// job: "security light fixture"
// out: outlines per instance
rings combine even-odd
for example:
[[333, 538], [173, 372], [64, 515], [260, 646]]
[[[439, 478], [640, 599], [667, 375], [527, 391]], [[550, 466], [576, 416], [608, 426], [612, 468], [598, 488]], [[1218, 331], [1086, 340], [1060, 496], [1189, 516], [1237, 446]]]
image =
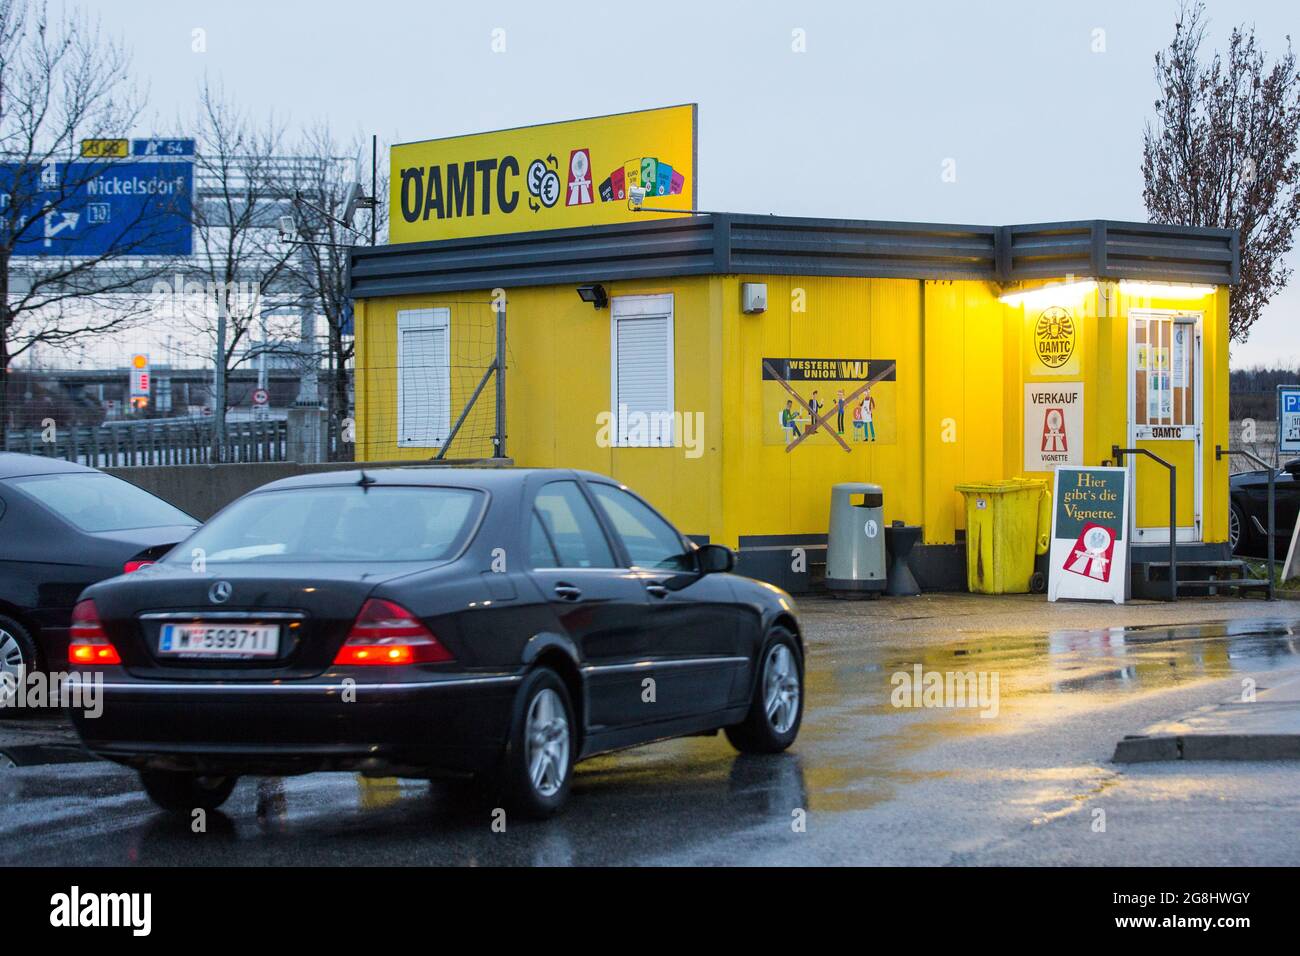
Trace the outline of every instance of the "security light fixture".
[[608, 303], [608, 295], [602, 284], [588, 284], [577, 287], [577, 292], [582, 301], [593, 304], [594, 308], [598, 310], [605, 307]]

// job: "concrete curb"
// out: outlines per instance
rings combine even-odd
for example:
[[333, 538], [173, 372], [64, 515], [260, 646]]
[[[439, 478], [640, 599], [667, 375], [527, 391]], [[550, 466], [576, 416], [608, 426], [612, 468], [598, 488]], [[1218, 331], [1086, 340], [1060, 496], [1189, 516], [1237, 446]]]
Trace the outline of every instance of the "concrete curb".
[[1139, 735], [1127, 736], [1118, 742], [1112, 761], [1118, 763], [1134, 763], [1179, 760], [1222, 760], [1255, 761], [1300, 759], [1300, 734], [1188, 734], [1184, 735]]
[[1271, 687], [1260, 689], [1257, 696], [1247, 701], [1238, 696], [1201, 708], [1177, 720], [1149, 726], [1142, 734], [1127, 735], [1118, 742], [1112, 759], [1116, 764], [1175, 760], [1263, 761], [1300, 759], [1300, 675], [1278, 675], [1279, 682]]

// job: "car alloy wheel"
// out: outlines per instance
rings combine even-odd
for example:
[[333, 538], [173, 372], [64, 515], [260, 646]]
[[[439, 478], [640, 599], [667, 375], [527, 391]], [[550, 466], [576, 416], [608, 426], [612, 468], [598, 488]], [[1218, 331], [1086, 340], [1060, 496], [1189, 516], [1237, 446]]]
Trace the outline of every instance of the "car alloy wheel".
[[790, 649], [784, 643], [776, 643], [769, 649], [764, 665], [764, 705], [768, 720], [776, 733], [783, 734], [789, 731], [799, 711], [800, 685], [798, 670]]
[[30, 669], [29, 663], [25, 660], [22, 646], [16, 637], [7, 630], [0, 628], [0, 697], [10, 697], [15, 693], [19, 683]]
[[557, 693], [549, 688], [543, 688], [533, 698], [529, 705], [525, 729], [526, 759], [530, 781], [537, 793], [545, 797], [551, 797], [563, 787], [569, 767], [570, 731], [565, 709]]
[[1231, 553], [1235, 553], [1239, 544], [1241, 531], [1240, 520], [1237, 511], [1235, 507], [1230, 507], [1229, 514], [1229, 529], [1228, 534], [1230, 549]]

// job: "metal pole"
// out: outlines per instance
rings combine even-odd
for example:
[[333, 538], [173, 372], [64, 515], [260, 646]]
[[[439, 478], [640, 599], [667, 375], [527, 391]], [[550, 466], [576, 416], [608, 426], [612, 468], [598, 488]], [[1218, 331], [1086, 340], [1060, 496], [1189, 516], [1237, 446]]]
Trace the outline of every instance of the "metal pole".
[[370, 244], [373, 248], [377, 243], [377, 210], [378, 198], [376, 194], [377, 190], [377, 134], [372, 134], [372, 182], [371, 197], [375, 204], [370, 210], [371, 218], [371, 240]]
[[219, 289], [216, 293], [218, 314], [216, 355], [214, 371], [214, 394], [212, 456], [213, 463], [222, 462], [225, 433], [226, 385], [225, 373], [226, 357], [227, 307], [225, 290]]
[[1268, 471], [1268, 590], [1268, 599], [1272, 601], [1274, 597], [1275, 545], [1275, 483], [1276, 469], [1271, 467]]
[[1170, 477], [1170, 527], [1169, 531], [1170, 601], [1177, 601], [1176, 531], [1176, 503], [1177, 499], [1176, 466], [1171, 466], [1169, 471]]
[[433, 460], [441, 460], [445, 458], [447, 452], [469, 414], [490, 377], [497, 372], [496, 367], [494, 363], [488, 366], [466, 405], [465, 405]]
[[507, 457], [506, 446], [506, 399], [505, 376], [506, 352], [506, 304], [503, 296], [497, 307], [496, 340], [496, 357], [495, 361], [496, 375], [496, 414], [495, 457], [502, 458]]

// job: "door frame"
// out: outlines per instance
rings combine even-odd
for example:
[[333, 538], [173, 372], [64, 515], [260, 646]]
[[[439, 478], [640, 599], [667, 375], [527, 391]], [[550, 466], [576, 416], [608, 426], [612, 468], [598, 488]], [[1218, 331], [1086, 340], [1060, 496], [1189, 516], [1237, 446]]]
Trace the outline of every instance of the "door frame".
[[[1193, 392], [1194, 430], [1193, 521], [1191, 526], [1176, 527], [1176, 540], [1181, 543], [1200, 543], [1204, 538], [1204, 511], [1203, 507], [1204, 477], [1204, 389], [1203, 346], [1204, 310], [1139, 308], [1129, 310], [1125, 320], [1127, 345], [1126, 384], [1127, 402], [1126, 415], [1128, 447], [1137, 447], [1137, 441], [1157, 442], [1182, 439], [1163, 439], [1152, 436], [1139, 437], [1138, 431], [1153, 426], [1139, 426], [1136, 422], [1136, 318], [1153, 318], [1186, 317], [1194, 330], [1193, 351], [1190, 364], [1195, 381]], [[1130, 524], [1131, 540], [1134, 545], [1169, 543], [1168, 525], [1143, 528], [1138, 525], [1136, 470], [1138, 456], [1130, 456], [1129, 473], [1134, 495]], [[1169, 368], [1172, 375], [1172, 342]]]

